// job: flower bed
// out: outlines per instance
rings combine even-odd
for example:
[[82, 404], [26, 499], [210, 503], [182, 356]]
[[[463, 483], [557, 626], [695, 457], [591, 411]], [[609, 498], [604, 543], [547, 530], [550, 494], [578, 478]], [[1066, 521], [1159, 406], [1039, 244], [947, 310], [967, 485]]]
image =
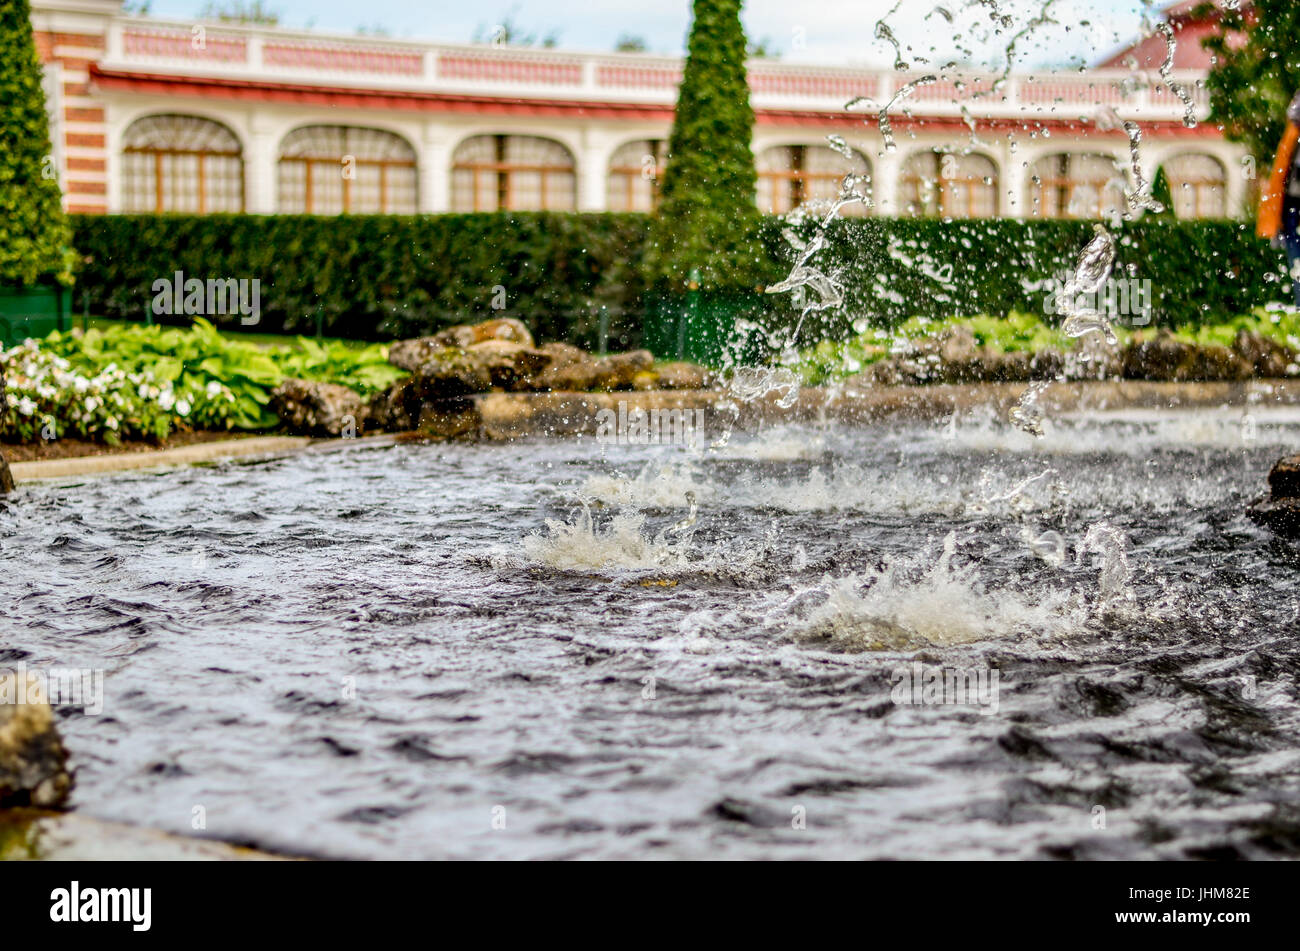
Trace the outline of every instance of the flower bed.
[[341, 343], [321, 343], [300, 338], [296, 346], [263, 347], [229, 339], [203, 320], [186, 329], [126, 325], [81, 333], [57, 333], [39, 341], [30, 340], [1, 354], [10, 409], [0, 420], [0, 440], [18, 442], [69, 437], [101, 440], [111, 445], [125, 439], [163, 439], [177, 430], [265, 430], [278, 425], [278, 418], [266, 409], [273, 389], [286, 376], [340, 383], [368, 396], [403, 375], [387, 363], [387, 348], [378, 344], [360, 350]]

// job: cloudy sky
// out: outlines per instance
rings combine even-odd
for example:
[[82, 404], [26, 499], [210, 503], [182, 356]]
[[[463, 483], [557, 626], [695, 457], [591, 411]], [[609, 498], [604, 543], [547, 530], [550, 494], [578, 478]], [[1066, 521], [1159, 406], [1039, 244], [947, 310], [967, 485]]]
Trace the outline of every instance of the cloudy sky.
[[[743, 17], [751, 40], [764, 42], [785, 60], [849, 64], [890, 65], [896, 61], [891, 45], [875, 34], [882, 17], [903, 48], [903, 61], [914, 67], [939, 66], [953, 60], [1002, 65], [1009, 39], [1037, 17], [1045, 3], [1055, 23], [1039, 26], [1017, 44], [1016, 66], [1025, 67], [1096, 61], [1142, 31], [1144, 12], [1166, 5], [1164, 0], [964, 0], [746, 0]], [[556, 33], [561, 49], [610, 50], [623, 35], [639, 37], [652, 52], [680, 53], [691, 16], [689, 0], [414, 0], [262, 0], [267, 7], [280, 15], [282, 25], [352, 33], [359, 29], [380, 30], [391, 36], [466, 43], [508, 18], [525, 31], [541, 36]], [[194, 19], [209, 0], [152, 0], [149, 11], [156, 16]], [[1011, 18], [1010, 27], [994, 24], [993, 13]], [[217, 0], [220, 7], [234, 0]]]

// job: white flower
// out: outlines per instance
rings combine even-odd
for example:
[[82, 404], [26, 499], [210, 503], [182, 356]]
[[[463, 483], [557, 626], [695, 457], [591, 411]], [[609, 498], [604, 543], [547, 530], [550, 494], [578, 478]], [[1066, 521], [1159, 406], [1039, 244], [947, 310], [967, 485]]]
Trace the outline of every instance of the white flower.
[[93, 412], [101, 406], [101, 401], [96, 397], [92, 396], [85, 399], [85, 408], [88, 413]]
[[173, 393], [169, 389], [157, 396], [157, 401], [160, 408], [166, 412], [170, 412], [175, 404], [175, 398]]
[[214, 399], [221, 393], [222, 387], [221, 383], [215, 380], [211, 380], [207, 385], [206, 390], [206, 395], [209, 400]]
[[25, 416], [29, 416], [33, 415], [37, 408], [36, 403], [32, 401], [29, 397], [24, 396], [17, 404], [17, 408], [20, 413]]
[[191, 404], [183, 398], [176, 401], [175, 406], [177, 414], [183, 417], [187, 416], [191, 410]]

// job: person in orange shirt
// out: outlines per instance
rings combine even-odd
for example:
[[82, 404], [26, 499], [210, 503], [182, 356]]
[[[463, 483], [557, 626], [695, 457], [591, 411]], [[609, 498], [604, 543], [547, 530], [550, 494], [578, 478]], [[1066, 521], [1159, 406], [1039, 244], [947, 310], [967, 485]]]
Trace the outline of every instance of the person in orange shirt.
[[1259, 236], [1271, 239], [1285, 247], [1296, 305], [1300, 309], [1300, 147], [1300, 91], [1287, 109], [1288, 123], [1277, 153], [1270, 178], [1262, 195], [1257, 229]]

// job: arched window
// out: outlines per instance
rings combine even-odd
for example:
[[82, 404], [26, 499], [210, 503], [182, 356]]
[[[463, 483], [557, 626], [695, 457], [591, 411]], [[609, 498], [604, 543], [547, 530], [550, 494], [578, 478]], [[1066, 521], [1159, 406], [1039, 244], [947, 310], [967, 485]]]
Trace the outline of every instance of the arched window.
[[1047, 155], [1033, 163], [1029, 170], [1028, 197], [1028, 213], [1030, 217], [1095, 219], [1113, 217], [1124, 209], [1125, 176], [1112, 157], [1098, 154], [1062, 154]]
[[992, 159], [980, 154], [941, 153], [936, 150], [913, 153], [904, 164], [900, 180], [900, 206], [905, 214], [915, 216], [957, 218], [990, 217], [998, 215], [998, 170]]
[[301, 127], [288, 134], [281, 144], [278, 166], [278, 210], [282, 213], [299, 213], [329, 215], [343, 213], [374, 214], [413, 214], [417, 207], [417, 173], [415, 152], [409, 143], [397, 135], [376, 129], [326, 125]]
[[666, 142], [662, 140], [638, 140], [621, 145], [611, 157], [607, 188], [607, 209], [611, 211], [628, 211], [651, 212], [657, 208], [661, 183], [666, 163]]
[[1226, 189], [1227, 177], [1225, 168], [1219, 160], [1207, 154], [1189, 153], [1169, 158], [1163, 166], [1168, 177], [1176, 216], [1181, 219], [1227, 217]]
[[132, 123], [124, 132], [122, 153], [122, 202], [124, 212], [176, 212], [201, 213], [243, 211], [244, 183], [242, 149], [239, 140], [229, 128], [214, 121], [192, 116], [167, 114], [144, 117]]
[[469, 138], [458, 146], [453, 156], [452, 183], [452, 208], [458, 212], [512, 210], [574, 210], [576, 206], [576, 176], [573, 156], [562, 144], [545, 138], [509, 135], [482, 135]]
[[[772, 214], [786, 214], [808, 201], [832, 201], [839, 197], [844, 177], [849, 171], [870, 181], [870, 163], [862, 154], [855, 151], [851, 161], [827, 146], [794, 145], [768, 148], [757, 157], [759, 207], [762, 212]], [[863, 203], [856, 202], [843, 206], [841, 214], [860, 216], [869, 214], [869, 208]], [[867, 185], [859, 185], [856, 190], [870, 193]]]

